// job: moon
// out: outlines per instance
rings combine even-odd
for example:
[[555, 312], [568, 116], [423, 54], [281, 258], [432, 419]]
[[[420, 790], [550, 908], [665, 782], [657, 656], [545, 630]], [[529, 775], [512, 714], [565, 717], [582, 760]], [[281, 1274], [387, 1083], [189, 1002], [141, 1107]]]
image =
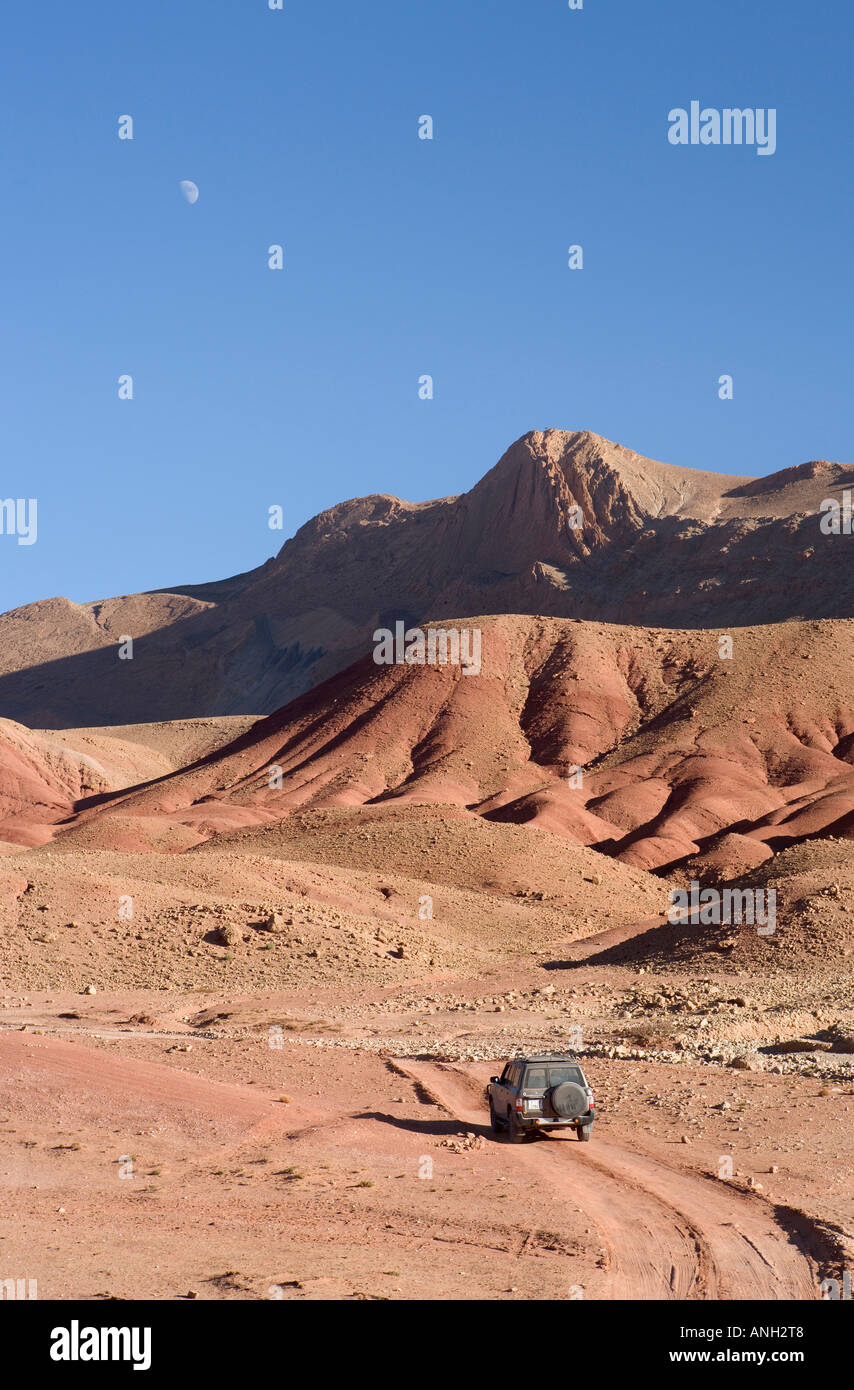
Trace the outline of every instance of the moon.
[[179, 186], [186, 201], [191, 204], [196, 203], [199, 197], [199, 190], [197, 185], [193, 182], [189, 180], [181, 180]]

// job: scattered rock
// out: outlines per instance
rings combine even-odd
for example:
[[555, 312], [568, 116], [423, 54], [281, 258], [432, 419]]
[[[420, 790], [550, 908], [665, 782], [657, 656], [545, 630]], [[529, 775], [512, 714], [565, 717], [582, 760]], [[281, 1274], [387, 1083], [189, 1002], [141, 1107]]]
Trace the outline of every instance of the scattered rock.
[[838, 1022], [827, 1029], [826, 1036], [831, 1045], [832, 1051], [843, 1053], [854, 1053], [854, 1029], [846, 1027]]
[[755, 1054], [748, 1054], [735, 1056], [728, 1064], [732, 1069], [751, 1071], [762, 1071], [764, 1068], [761, 1059]]
[[222, 924], [215, 927], [206, 938], [215, 944], [231, 948], [239, 944], [242, 940], [242, 933], [230, 924]]
[[469, 1151], [482, 1149], [485, 1143], [483, 1135], [476, 1135], [472, 1132], [467, 1132], [454, 1138], [449, 1137], [440, 1142], [440, 1147], [445, 1147], [456, 1153], [463, 1153]]
[[274, 911], [257, 923], [256, 927], [258, 931], [270, 933], [278, 933], [282, 932], [287, 924], [283, 913]]

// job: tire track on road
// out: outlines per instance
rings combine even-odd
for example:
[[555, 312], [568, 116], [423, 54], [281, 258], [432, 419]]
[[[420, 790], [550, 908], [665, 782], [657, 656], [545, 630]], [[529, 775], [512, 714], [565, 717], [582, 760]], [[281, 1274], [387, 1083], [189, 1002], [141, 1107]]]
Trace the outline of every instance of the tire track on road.
[[[594, 1146], [581, 1146], [560, 1135], [512, 1150], [521, 1165], [583, 1209], [601, 1233], [608, 1253], [606, 1296], [615, 1299], [710, 1299], [809, 1300], [818, 1298], [817, 1267], [775, 1218], [768, 1203], [721, 1182], [667, 1165], [648, 1155], [608, 1140], [594, 1139]], [[396, 1064], [433, 1097], [447, 1112], [467, 1125], [484, 1126], [483, 1080], [460, 1065], [397, 1060]]]

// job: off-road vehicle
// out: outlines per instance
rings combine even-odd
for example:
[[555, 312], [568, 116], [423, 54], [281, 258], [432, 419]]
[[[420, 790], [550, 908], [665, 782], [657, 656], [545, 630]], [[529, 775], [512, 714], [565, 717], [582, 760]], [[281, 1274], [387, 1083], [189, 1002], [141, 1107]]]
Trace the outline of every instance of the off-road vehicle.
[[593, 1094], [577, 1056], [571, 1052], [556, 1052], [540, 1055], [518, 1055], [507, 1062], [500, 1077], [492, 1077], [485, 1090], [493, 1133], [505, 1133], [512, 1143], [535, 1137], [543, 1131], [572, 1126], [581, 1141], [590, 1141], [595, 1115]]

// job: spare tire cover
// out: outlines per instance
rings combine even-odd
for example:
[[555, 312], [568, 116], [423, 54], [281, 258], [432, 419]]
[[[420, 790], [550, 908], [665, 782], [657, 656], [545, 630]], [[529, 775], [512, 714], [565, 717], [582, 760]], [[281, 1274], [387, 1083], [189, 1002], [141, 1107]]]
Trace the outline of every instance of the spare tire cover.
[[581, 1086], [574, 1082], [567, 1081], [556, 1086], [550, 1093], [550, 1101], [555, 1114], [562, 1118], [574, 1118], [585, 1112], [588, 1107], [587, 1095]]

